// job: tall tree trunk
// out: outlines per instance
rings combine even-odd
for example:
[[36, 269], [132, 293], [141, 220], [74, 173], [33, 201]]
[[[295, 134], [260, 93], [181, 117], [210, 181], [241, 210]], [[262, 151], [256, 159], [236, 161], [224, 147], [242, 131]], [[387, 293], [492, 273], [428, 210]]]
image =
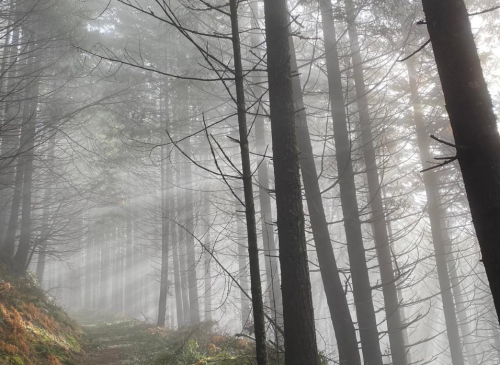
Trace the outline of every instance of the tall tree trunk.
[[5, 257], [13, 257], [15, 250], [16, 233], [17, 233], [19, 221], [19, 214], [21, 205], [22, 191], [23, 176], [24, 172], [24, 167], [21, 163], [21, 158], [18, 159], [18, 164], [16, 167], [16, 172], [15, 176], [14, 189], [11, 206], [10, 213], [10, 217], [8, 227], [3, 246], [1, 252]]
[[[187, 257], [189, 293], [190, 324], [200, 323], [199, 302], [198, 290], [197, 269], [197, 265], [195, 247], [193, 233], [194, 235], [194, 223], [195, 219], [193, 199], [193, 191], [190, 189], [185, 190], [186, 227]], [[191, 165], [189, 162], [185, 167], [184, 171], [185, 173], [185, 185], [189, 187], [193, 186], [191, 169]], [[191, 142], [188, 138], [186, 152], [191, 155]]]
[[[187, 277], [187, 268], [186, 259], [187, 261], [186, 244], [184, 238], [187, 234], [182, 227], [179, 231], [179, 253], [180, 273], [181, 293], [183, 313], [184, 319], [183, 317], [182, 325], [186, 325], [190, 324], [190, 308], [188, 288], [189, 287]], [[177, 220], [181, 222], [185, 221], [186, 213], [183, 196], [184, 192], [180, 189], [177, 190], [177, 202], [176, 206], [177, 210]], [[185, 181], [181, 181], [180, 168], [176, 169], [176, 182], [177, 186], [182, 186], [187, 183]], [[181, 166], [181, 154], [177, 150], [176, 155], [176, 163], [178, 167]]]
[[45, 175], [45, 184], [47, 184], [45, 191], [43, 200], [44, 204], [42, 213], [41, 242], [39, 249], [36, 271], [36, 275], [39, 283], [42, 284], [44, 274], [46, 258], [46, 252], [47, 240], [49, 239], [50, 229], [49, 225], [50, 209], [52, 198], [52, 179], [51, 177], [55, 156], [56, 134], [54, 133], [49, 140], [48, 155], [47, 153], [46, 163], [47, 169]]
[[[408, 332], [408, 328], [404, 327], [403, 331], [403, 335], [405, 346], [408, 350], [406, 353], [406, 358], [408, 363], [411, 364], [412, 360], [410, 349], [410, 342]], [[387, 229], [389, 241], [392, 250], [396, 253], [395, 246], [395, 242], [391, 224], [390, 220], [387, 220]], [[397, 280], [397, 293], [399, 302], [402, 303], [403, 301], [403, 292], [401, 286], [401, 280]], [[406, 323], [406, 317], [405, 308], [401, 306], [400, 311], [401, 319], [402, 323]], [[384, 187], [382, 189], [384, 200], [387, 200]]]
[[[266, 334], [260, 272], [257, 231], [256, 225], [254, 199], [253, 194], [252, 174], [248, 138], [248, 130], [246, 116], [246, 107], [243, 70], [242, 64], [238, 21], [237, 4], [237, 0], [230, 0], [230, 8], [235, 74], [236, 96], [238, 119], [239, 140], [241, 157], [245, 212], [248, 246], [248, 254], [250, 269], [250, 276], [251, 294], [256, 344], [256, 354], [257, 364], [264, 365], [268, 364], [267, 355]], [[240, 261], [240, 275], [242, 270], [241, 263], [246, 263], [246, 261]], [[249, 316], [244, 308], [242, 315]], [[242, 255], [245, 252], [240, 252], [240, 260]], [[239, 242], [239, 248], [243, 246]], [[243, 300], [241, 306], [245, 306]]]
[[[162, 143], [161, 149], [160, 164], [161, 212], [161, 261], [160, 284], [160, 289], [157, 326], [165, 326], [167, 303], [167, 298], [169, 286], [168, 278], [169, 270], [169, 203], [169, 198], [167, 192], [167, 186], [169, 182], [170, 171], [167, 164], [168, 162], [165, 143]], [[161, 84], [162, 91], [161, 102], [161, 120], [164, 124], [164, 128], [168, 130], [169, 124], [169, 97], [167, 93], [167, 86], [163, 81]], [[161, 141], [165, 142], [163, 137]]]
[[90, 310], [92, 306], [92, 271], [93, 259], [92, 255], [93, 251], [93, 246], [95, 239], [95, 224], [89, 219], [87, 219], [88, 231], [87, 243], [85, 247], [85, 274], [84, 303], [84, 308]]
[[426, 21], [442, 86], [455, 141], [456, 153], [462, 173], [474, 225], [481, 249], [483, 259], [497, 313], [500, 315], [500, 232], [500, 171], [498, 167], [500, 159], [500, 139], [498, 135], [497, 121], [492, 108], [492, 103], [483, 74], [470, 23], [468, 13], [463, 0], [422, 0], [423, 6], [426, 17]]
[[[464, 304], [464, 298], [462, 294], [462, 286], [459, 280], [456, 266], [458, 263], [453, 253], [451, 241], [446, 228], [444, 227], [443, 236], [447, 253], [447, 261], [453, 296], [455, 304], [455, 307], [459, 322], [459, 326], [461, 333], [461, 338], [465, 348], [468, 365], [478, 365], [475, 349], [472, 340], [471, 331], [469, 326], [470, 320], [467, 316], [466, 308]], [[442, 218], [445, 215], [441, 214]]]
[[134, 276], [133, 287], [134, 309], [134, 318], [137, 318], [141, 316], [141, 299], [142, 299], [141, 295], [142, 289], [141, 270], [142, 256], [141, 252], [140, 245], [141, 240], [138, 238], [134, 238], [132, 247], [133, 253]]
[[[361, 364], [355, 328], [339, 274], [329, 232], [316, 168], [303, 99], [301, 85], [292, 37], [290, 37], [291, 62], [292, 72], [295, 76], [293, 80], [293, 91], [298, 120], [296, 127], [298, 145], [301, 152], [300, 163], [313, 235], [322, 279], [332, 322], [336, 335], [340, 363], [353, 364]], [[330, 0], [320, 2], [327, 63], [331, 70], [334, 66], [331, 62], [330, 57], [336, 57], [336, 44], [333, 17]]]
[[289, 41], [289, 18], [286, 0], [264, 0], [270, 105], [277, 212], [277, 220], [279, 240], [279, 255], [282, 277], [282, 286], [285, 351], [285, 365], [317, 365], [318, 359], [312, 298], [307, 255], [299, 166], [299, 155], [295, 132], [295, 110], [293, 96]]
[[165, 149], [167, 148], [164, 144], [161, 148], [160, 175], [161, 173], [161, 221], [162, 225], [161, 248], [161, 262], [160, 285], [160, 290], [157, 325], [162, 327], [165, 326], [167, 304], [168, 284], [168, 277], [169, 241], [169, 223], [168, 218], [169, 210], [167, 192], [167, 176], [168, 172], [166, 164], [167, 164]]
[[363, 62], [360, 51], [359, 40], [356, 23], [355, 9], [352, 0], [346, 0], [345, 4], [347, 17], [349, 37], [359, 118], [368, 186], [373, 230], [375, 245], [381, 278], [387, 325], [393, 365], [406, 365], [407, 363], [402, 323], [399, 308], [399, 303], [393, 266], [382, 195], [372, 131], [364, 77]]
[[[44, 205], [42, 215], [42, 227], [41, 229], [42, 233], [40, 239], [43, 241], [48, 239], [49, 233], [49, 217], [50, 211], [51, 189], [50, 182], [46, 181], [50, 185], [45, 189], [44, 198]], [[39, 247], [37, 263], [36, 268], [36, 277], [41, 286], [43, 282], [43, 278], [45, 269], [46, 261], [46, 242], [42, 242]]]
[[211, 268], [211, 254], [206, 250], [211, 248], [210, 225], [210, 214], [209, 187], [207, 183], [202, 197], [204, 206], [203, 210], [206, 221], [205, 228], [206, 229], [205, 236], [205, 249], [203, 253], [204, 257], [204, 313], [205, 311], [204, 320], [207, 321], [212, 321], [212, 291]]
[[[26, 144], [22, 159], [24, 167], [23, 180], [22, 199], [21, 229], [18, 248], [14, 258], [18, 273], [23, 275], [26, 272], [28, 259], [31, 246], [32, 230], [32, 195], [33, 191], [32, 187], [33, 181], [35, 136], [36, 134], [36, 120], [38, 100], [38, 94], [39, 84], [38, 80], [34, 80], [34, 84], [30, 88], [28, 103], [28, 112], [25, 119], [24, 117], [22, 122], [27, 124], [26, 137]], [[35, 62], [34, 70], [38, 69], [39, 62]]]
[[[24, 99], [22, 103], [22, 111], [20, 121], [22, 126], [17, 129], [16, 113], [13, 102], [7, 102], [5, 108], [5, 117], [4, 126], [9, 129], [2, 130], [2, 136], [1, 157], [8, 160], [5, 166], [1, 166], [0, 182], [1, 186], [0, 195], [9, 194], [10, 190], [10, 185], [14, 172], [14, 162], [17, 161], [14, 182], [14, 188], [10, 210], [10, 216], [6, 234], [1, 253], [7, 257], [13, 257], [15, 252], [15, 243], [19, 222], [19, 213], [21, 205], [21, 200], [23, 196], [23, 186], [25, 167], [25, 163], [28, 161], [27, 156], [23, 156], [27, 151], [32, 152], [28, 149], [34, 141], [30, 141], [30, 128], [32, 128], [31, 121], [33, 90], [38, 88], [38, 81], [35, 85], [27, 86], [24, 93]], [[25, 61], [25, 65], [29, 71], [34, 72], [34, 58], [30, 57]], [[20, 132], [19, 146], [14, 153], [15, 141], [18, 139], [15, 136], [19, 128]], [[13, 69], [11, 77], [15, 77], [17, 73]], [[19, 41], [17, 31], [12, 37], [17, 37], [16, 41]], [[7, 87], [11, 88], [15, 87], [8, 82]], [[6, 202], [3, 209], [6, 210]], [[8, 154], [12, 157], [7, 158]]]
[[[382, 358], [379, 343], [375, 312], [372, 300], [372, 295], [365, 255], [359, 214], [351, 155], [351, 143], [347, 123], [338, 52], [336, 42], [335, 27], [333, 21], [330, 2], [321, 1], [323, 25], [326, 26], [325, 35], [326, 61], [333, 126], [340, 194], [352, 280], [354, 299], [364, 360], [375, 365], [382, 365]], [[336, 332], [337, 342], [342, 336], [338, 324], [334, 324]], [[352, 348], [352, 333], [349, 340], [344, 338], [346, 348]], [[354, 356], [351, 352], [350, 356]]]
[[131, 205], [130, 198], [125, 208], [126, 210], [126, 243], [125, 254], [126, 258], [125, 267], [125, 292], [124, 296], [125, 304], [125, 315], [131, 319], [134, 315], [135, 311], [134, 308], [136, 299], [134, 294], [134, 283], [137, 279], [135, 273], [136, 267], [134, 263], [134, 256], [135, 256], [133, 244], [132, 233], [132, 218]]
[[[16, 193], [16, 187], [12, 190], [16, 172], [14, 171], [15, 162], [20, 159], [11, 155], [16, 155], [16, 146], [19, 140], [18, 137], [20, 128], [16, 120], [19, 111], [14, 107], [20, 105], [19, 101], [15, 101], [15, 91], [17, 84], [17, 77], [19, 66], [25, 66], [24, 62], [19, 62], [18, 57], [20, 33], [19, 25], [12, 32], [10, 39], [9, 46], [2, 58], [2, 75], [0, 96], [4, 103], [0, 131], [1, 140], [0, 155], [2, 159], [0, 165], [0, 250], [4, 246], [8, 228], [9, 228], [12, 214], [9, 214], [9, 201], [11, 196]], [[20, 13], [14, 21], [18, 21], [22, 15]], [[17, 6], [13, 6], [14, 12]], [[14, 255], [12, 250], [10, 256]], [[14, 248], [8, 248], [9, 251]]]
[[99, 296], [100, 280], [100, 247], [103, 241], [102, 234], [102, 223], [98, 221], [98, 216], [94, 225], [95, 230], [91, 256], [92, 262], [92, 275], [91, 279], [92, 289], [92, 309], [99, 309], [99, 304], [98, 300]]
[[237, 240], [236, 240], [238, 256], [238, 280], [241, 287], [240, 296], [240, 304], [242, 329], [250, 320], [251, 322], [250, 315], [251, 307], [249, 298], [248, 297], [249, 289], [248, 260], [248, 248], [245, 239], [245, 225], [241, 217], [238, 216], [238, 211], [239, 202], [236, 202], [236, 213], [235, 211], [236, 219], [236, 234]]
[[111, 236], [110, 229], [102, 227], [104, 231], [102, 235], [102, 239], [100, 243], [101, 253], [100, 268], [101, 278], [100, 283], [99, 302], [99, 306], [101, 310], [109, 310], [109, 304], [108, 295], [110, 288], [109, 277], [111, 260], [110, 257]]
[[176, 223], [172, 221], [170, 230], [171, 234], [172, 250], [172, 254], [174, 273], [174, 288], [175, 292], [176, 308], [177, 326], [180, 327], [185, 326], [184, 317], [181, 281], [179, 264], [180, 260], [178, 253], [177, 228]]
[[[280, 284], [278, 254], [274, 235], [272, 209], [269, 183], [268, 168], [269, 168], [267, 158], [262, 157], [262, 160], [258, 166], [259, 197], [262, 239], [263, 243], [266, 272], [266, 276], [268, 299], [269, 302], [268, 307], [272, 309], [272, 317], [277, 326], [283, 327], [282, 306], [282, 296], [280, 288]], [[258, 102], [254, 124], [257, 153], [262, 156], [272, 150], [267, 148], [263, 111], [260, 107], [262, 103]], [[259, 72], [252, 72], [252, 90], [256, 99], [261, 99], [264, 95], [263, 80]], [[261, 54], [259, 46], [262, 42], [257, 34], [252, 32], [251, 37], [251, 41], [258, 58], [260, 59]], [[252, 23], [254, 29], [259, 29], [259, 25], [257, 21], [258, 9], [255, 3], [250, 3], [251, 9], [253, 16]], [[282, 343], [280, 332], [275, 329], [275, 339], [278, 346]]]
[[[451, 290], [450, 280], [448, 272], [446, 252], [442, 234], [443, 231], [440, 216], [440, 209], [441, 201], [438, 190], [438, 182], [434, 171], [424, 172], [423, 177], [427, 200], [427, 206], [435, 255], [446, 326], [448, 338], [453, 365], [463, 365], [464, 361], [460, 341], [459, 331], [454, 308], [455, 308], [454, 302]], [[432, 161], [431, 157], [429, 143], [423, 117], [422, 105], [418, 89], [415, 70], [411, 59], [406, 62], [409, 78], [410, 90], [414, 113], [414, 120], [421, 163], [424, 168], [427, 164], [427, 161]]]

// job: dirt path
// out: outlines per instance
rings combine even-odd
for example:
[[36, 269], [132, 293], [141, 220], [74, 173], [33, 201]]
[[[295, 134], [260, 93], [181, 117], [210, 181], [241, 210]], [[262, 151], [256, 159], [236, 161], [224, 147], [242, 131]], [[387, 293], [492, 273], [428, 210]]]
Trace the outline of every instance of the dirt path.
[[86, 351], [85, 355], [79, 355], [76, 360], [76, 364], [81, 365], [123, 365], [123, 353], [116, 348], [105, 348], [103, 349], [98, 349], [95, 351], [90, 352]]
[[89, 326], [85, 326], [83, 327], [87, 341], [84, 347], [84, 353], [77, 356], [76, 361], [77, 365], [130, 365], [135, 364], [132, 360], [134, 357], [132, 353], [132, 344], [127, 342], [127, 338], [122, 337], [117, 333], [113, 334], [101, 329], [101, 327]]

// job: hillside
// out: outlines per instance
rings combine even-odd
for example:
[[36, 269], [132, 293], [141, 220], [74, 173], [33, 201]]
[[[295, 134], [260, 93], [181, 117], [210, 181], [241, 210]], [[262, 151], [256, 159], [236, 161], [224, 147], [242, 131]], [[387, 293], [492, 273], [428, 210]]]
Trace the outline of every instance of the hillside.
[[[170, 330], [140, 321], [121, 318], [105, 312], [84, 310], [72, 313], [73, 319], [40, 288], [32, 277], [17, 278], [7, 273], [4, 268], [0, 266], [0, 365], [159, 365], [180, 364], [201, 365], [210, 364], [219, 365], [254, 364], [255, 348], [252, 340], [228, 334], [217, 328], [215, 323], [202, 323], [176, 330]], [[270, 354], [271, 364], [276, 355]]]
[[8, 274], [4, 267], [0, 267], [0, 364], [5, 365], [69, 365], [74, 364], [74, 356], [82, 351], [80, 343], [82, 333], [78, 324], [71, 320], [64, 310], [51, 300], [36, 283], [31, 277], [17, 278]]

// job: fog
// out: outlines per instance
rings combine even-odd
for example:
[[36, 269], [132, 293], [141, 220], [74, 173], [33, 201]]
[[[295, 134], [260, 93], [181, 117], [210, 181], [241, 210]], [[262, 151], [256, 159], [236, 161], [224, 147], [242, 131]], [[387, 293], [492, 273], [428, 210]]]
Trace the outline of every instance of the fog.
[[[292, 353], [314, 348], [325, 364], [408, 364], [497, 365], [500, 361], [500, 336], [498, 318], [491, 292], [492, 276], [485, 269], [486, 260], [498, 260], [480, 239], [475, 211], [485, 205], [474, 199], [462, 161], [450, 101], [443, 75], [454, 63], [437, 68], [438, 45], [428, 33], [421, 1], [287, 0], [289, 13], [273, 18], [271, 0], [262, 1], [122, 0], [4, 0], [0, 7], [0, 261], [18, 275], [32, 275], [52, 298], [71, 314], [83, 311], [108, 313], [147, 322], [172, 330], [213, 320], [221, 333], [241, 334], [256, 340], [257, 364], [260, 344], [285, 352], [285, 365], [304, 363]], [[496, 2], [466, 0], [472, 31], [494, 111], [498, 116], [500, 95], [499, 12]], [[285, 29], [289, 41], [271, 49], [276, 29]], [[491, 204], [497, 206], [499, 186]], [[477, 176], [478, 181], [489, 181], [487, 176]]]

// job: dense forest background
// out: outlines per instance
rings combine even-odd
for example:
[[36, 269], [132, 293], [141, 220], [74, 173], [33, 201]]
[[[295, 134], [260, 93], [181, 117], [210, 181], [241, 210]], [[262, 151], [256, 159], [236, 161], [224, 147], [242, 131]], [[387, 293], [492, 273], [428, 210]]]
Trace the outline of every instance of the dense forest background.
[[[3, 0], [0, 5], [0, 254], [2, 262], [20, 275], [31, 272], [45, 290], [70, 312], [82, 309], [107, 311], [173, 328], [214, 320], [225, 332], [246, 333], [257, 338], [257, 359], [261, 365], [266, 346], [302, 349], [305, 338], [299, 323], [306, 323], [325, 363], [411, 364], [496, 365], [500, 362], [500, 329], [461, 174], [455, 155], [454, 138], [420, 1], [400, 0], [288, 1], [288, 11], [279, 19], [288, 19], [289, 35], [287, 47], [272, 47], [269, 36], [273, 22], [268, 8], [258, 0], [143, 0]], [[495, 115], [500, 113], [500, 20], [497, 0], [470, 0], [465, 2]], [[272, 104], [292, 90], [296, 138], [284, 129]], [[284, 73], [272, 63], [281, 53], [293, 76], [283, 85], [266, 72]], [[300, 167], [301, 187], [289, 178], [290, 166], [283, 161], [296, 150]], [[300, 226], [306, 231], [303, 245], [287, 245], [301, 235]], [[293, 201], [278, 194], [286, 190], [304, 198]], [[287, 153], [278, 155], [285, 141], [297, 141]], [[302, 304], [312, 300], [314, 319]], [[277, 228], [288, 223], [290, 239]], [[297, 333], [297, 347], [290, 335]]]

